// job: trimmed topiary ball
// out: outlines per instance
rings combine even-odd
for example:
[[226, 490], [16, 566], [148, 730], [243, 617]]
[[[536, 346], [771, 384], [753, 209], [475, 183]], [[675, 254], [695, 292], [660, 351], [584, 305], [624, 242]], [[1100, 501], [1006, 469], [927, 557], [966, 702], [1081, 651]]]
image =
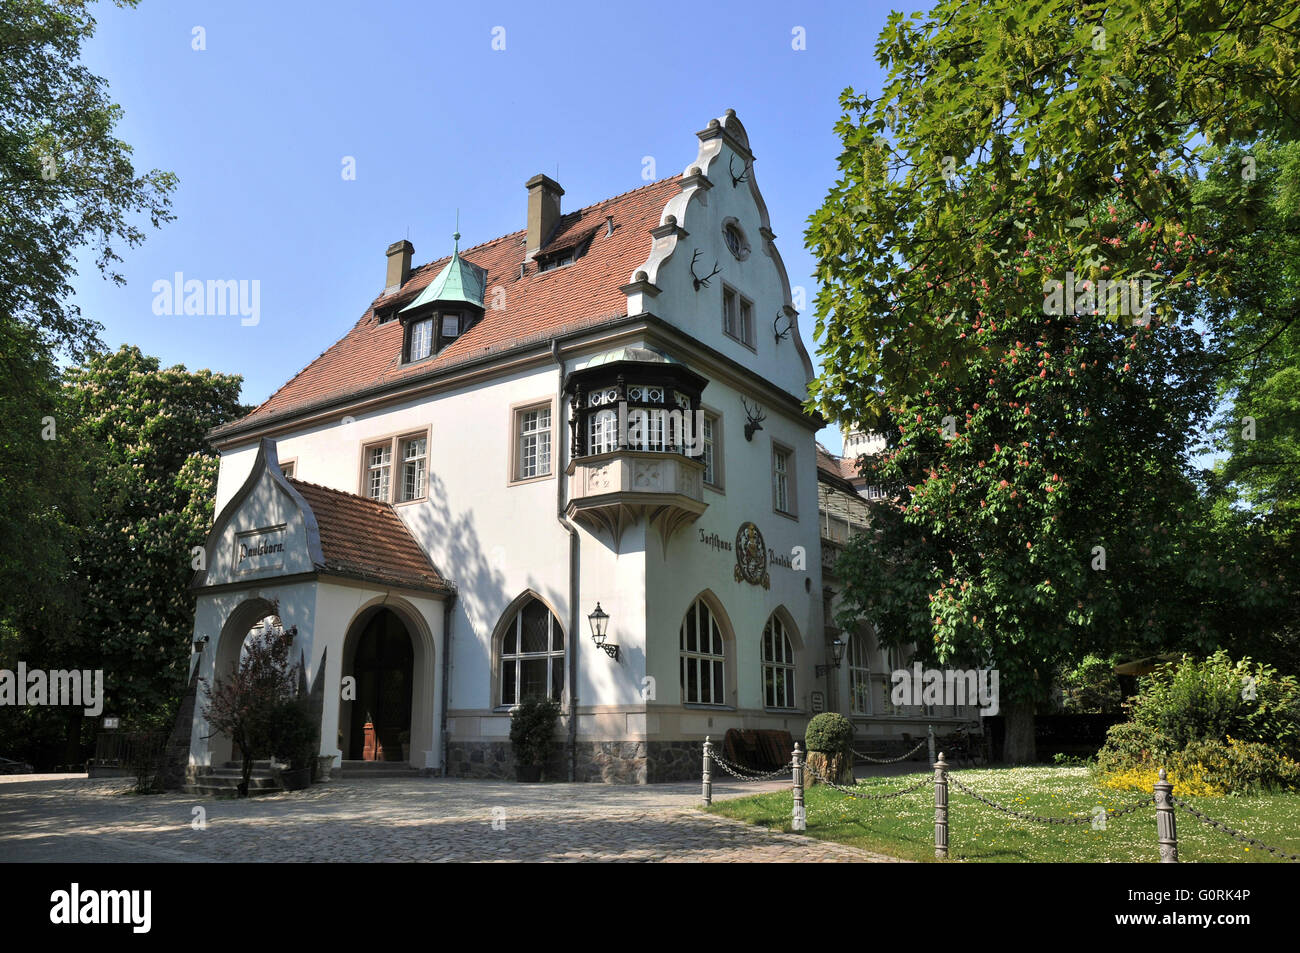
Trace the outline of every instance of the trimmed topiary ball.
[[851, 749], [853, 737], [853, 727], [849, 720], [840, 713], [827, 712], [817, 715], [811, 719], [806, 730], [806, 742], [808, 750], [832, 754], [846, 753]]

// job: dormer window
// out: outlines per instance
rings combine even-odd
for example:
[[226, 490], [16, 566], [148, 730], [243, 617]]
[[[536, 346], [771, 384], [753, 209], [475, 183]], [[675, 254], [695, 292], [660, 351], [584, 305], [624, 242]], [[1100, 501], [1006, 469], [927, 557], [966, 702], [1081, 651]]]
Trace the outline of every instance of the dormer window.
[[[469, 330], [475, 319], [483, 315], [483, 297], [487, 274], [484, 269], [460, 258], [458, 246], [450, 261], [413, 301], [401, 308], [399, 313], [406, 324], [405, 362], [414, 362], [439, 352]], [[459, 242], [458, 232], [454, 237]]]
[[476, 316], [470, 312], [441, 312], [439, 316], [439, 335], [438, 350], [441, 350], [457, 339], [461, 335], [468, 331], [474, 322]]
[[586, 252], [590, 246], [596, 230], [594, 228], [574, 243], [567, 246], [562, 245], [543, 252], [537, 256], [538, 268], [539, 273], [548, 271], [572, 264]]
[[408, 343], [407, 348], [407, 362], [421, 361], [432, 353], [433, 334], [433, 318], [425, 319], [411, 322], [407, 328]]

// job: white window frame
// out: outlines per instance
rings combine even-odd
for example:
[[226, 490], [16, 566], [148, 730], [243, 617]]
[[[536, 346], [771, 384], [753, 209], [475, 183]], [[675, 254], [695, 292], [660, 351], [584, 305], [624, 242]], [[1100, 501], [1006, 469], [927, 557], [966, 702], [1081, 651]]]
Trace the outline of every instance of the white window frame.
[[[727, 642], [723, 629], [712, 608], [703, 598], [697, 598], [692, 603], [682, 621], [679, 632], [679, 672], [682, 703], [688, 705], [724, 706], [726, 702], [727, 660]], [[687, 650], [687, 621], [693, 613], [695, 618], [696, 650]], [[689, 697], [687, 671], [693, 667], [696, 675], [696, 698]], [[708, 651], [703, 650], [701, 618], [708, 618]], [[703, 700], [704, 674], [708, 674], [709, 700]], [[721, 652], [714, 652], [715, 637]]]
[[[511, 406], [511, 441], [509, 484], [526, 483], [549, 478], [554, 475], [556, 446], [554, 428], [555, 416], [553, 402], [548, 400], [522, 403]], [[530, 475], [524, 472], [526, 461], [530, 458], [528, 443], [529, 438], [536, 439], [538, 470]], [[529, 415], [546, 413], [546, 423], [531, 430], [524, 431], [524, 424]]]
[[[366, 475], [363, 495], [370, 499], [386, 503], [390, 501], [392, 478], [392, 441], [369, 444], [365, 447], [363, 465]], [[375, 455], [377, 452], [383, 455], [377, 459]]]
[[725, 486], [725, 451], [722, 414], [702, 407], [704, 424], [701, 436], [703, 447], [701, 458], [706, 465], [703, 475], [703, 485], [722, 493]]
[[[774, 512], [793, 518], [797, 518], [797, 509], [795, 491], [795, 463], [797, 459], [795, 450], [774, 441], [772, 445], [771, 465], [772, 487], [772, 503]], [[778, 466], [782, 461], [784, 466]]]
[[[565, 634], [555, 614], [547, 604], [534, 596], [518, 604], [509, 623], [503, 630], [497, 644], [498, 678], [495, 694], [498, 708], [512, 708], [521, 702], [520, 694], [522, 666], [524, 662], [545, 659], [547, 663], [547, 674], [546, 681], [548, 698], [559, 703], [565, 702], [566, 683], [564, 638]], [[548, 620], [547, 648], [546, 652], [523, 652], [522, 619], [525, 609], [535, 602], [546, 611]], [[514, 665], [514, 700], [506, 700], [504, 696], [506, 681], [506, 665]], [[555, 668], [558, 664], [560, 671], [560, 687], [559, 697], [550, 697], [555, 681]], [[513, 629], [515, 638], [515, 652], [507, 654], [505, 650], [507, 639]]]
[[762, 682], [765, 707], [769, 709], [796, 710], [796, 668], [794, 642], [787, 631], [785, 623], [778, 613], [772, 613], [765, 625], [762, 638]]
[[[731, 286], [724, 284], [722, 292], [722, 329], [724, 334], [751, 350], [757, 352], [753, 318], [754, 308], [753, 302]], [[728, 308], [729, 303], [734, 304], [734, 313]]]
[[[400, 497], [399, 502], [413, 502], [427, 498], [428, 489], [428, 441], [427, 434], [418, 434], [399, 440], [398, 444], [401, 482], [396, 491]], [[413, 471], [415, 479], [414, 492], [408, 495], [408, 478]], [[407, 452], [417, 444], [422, 444], [420, 453], [412, 455]]]
[[[407, 363], [413, 363], [428, 358], [433, 353], [434, 325], [434, 318], [430, 316], [410, 323], [408, 330]], [[417, 355], [417, 342], [422, 352]]]
[[603, 408], [588, 414], [587, 453], [591, 455], [618, 450], [618, 412], [610, 408]]
[[[428, 500], [432, 440], [430, 427], [422, 430], [406, 430], [361, 441], [359, 483], [358, 495], [387, 504], [399, 506]], [[422, 494], [408, 499], [405, 494], [407, 464], [416, 460], [423, 460], [423, 469], [418, 488]], [[407, 447], [418, 440], [424, 440], [424, 454], [408, 462], [405, 457]], [[386, 470], [386, 476], [377, 477], [383, 484], [383, 493], [378, 495], [372, 491], [377, 473]], [[372, 453], [377, 450], [385, 453], [385, 460], [377, 465], [372, 461]]]

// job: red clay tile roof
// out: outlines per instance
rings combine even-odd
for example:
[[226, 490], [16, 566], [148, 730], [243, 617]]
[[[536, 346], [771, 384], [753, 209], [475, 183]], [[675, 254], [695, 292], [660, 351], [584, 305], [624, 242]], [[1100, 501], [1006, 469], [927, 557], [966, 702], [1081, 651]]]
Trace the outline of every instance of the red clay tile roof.
[[451, 590], [451, 587], [430, 561], [391, 505], [352, 494], [289, 478], [291, 483], [307, 502], [316, 518], [325, 564], [321, 569], [348, 576], [427, 589]]
[[857, 475], [851, 461], [832, 455], [819, 441], [816, 445], [816, 463], [820, 479], [824, 482], [852, 492], [856, 492], [852, 486], [851, 482]]
[[[540, 273], [533, 262], [522, 279], [519, 274], [526, 234], [523, 230], [462, 251], [461, 257], [487, 270], [487, 309], [482, 320], [431, 359], [405, 365], [401, 364], [402, 332], [399, 320], [379, 321], [375, 312], [406, 305], [443, 269], [450, 256], [414, 269], [400, 290], [375, 298], [353, 329], [242, 420], [214, 429], [214, 435], [339, 399], [365, 389], [430, 374], [465, 361], [527, 343], [545, 341], [568, 331], [607, 322], [626, 315], [626, 296], [619, 290], [649, 255], [652, 239], [648, 231], [659, 225], [664, 205], [681, 188], [677, 177], [653, 183], [563, 216], [542, 253], [566, 247], [595, 229], [590, 248], [572, 264]], [[614, 232], [606, 235], [605, 217], [613, 216]], [[493, 307], [494, 295], [505, 305], [499, 310]]]

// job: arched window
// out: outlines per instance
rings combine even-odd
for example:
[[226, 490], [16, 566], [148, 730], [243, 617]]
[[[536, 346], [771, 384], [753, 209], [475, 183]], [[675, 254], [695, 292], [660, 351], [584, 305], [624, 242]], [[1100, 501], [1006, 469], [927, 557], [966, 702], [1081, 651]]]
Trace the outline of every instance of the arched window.
[[682, 699], [685, 703], [708, 704], [725, 704], [725, 651], [721, 628], [703, 599], [697, 599], [688, 610], [680, 629], [680, 670]]
[[559, 622], [546, 606], [536, 598], [530, 598], [515, 614], [508, 624], [502, 637], [500, 653], [500, 705], [515, 705], [530, 697], [544, 697], [558, 702], [562, 695], [564, 675], [564, 653], [563, 634]]
[[778, 615], [774, 614], [768, 620], [763, 633], [762, 655], [763, 665], [764, 703], [767, 708], [795, 708], [795, 671], [793, 647], [784, 623]]
[[851, 711], [855, 714], [871, 714], [871, 690], [870, 647], [869, 640], [865, 633], [860, 632], [851, 636], [849, 647], [849, 676]]

